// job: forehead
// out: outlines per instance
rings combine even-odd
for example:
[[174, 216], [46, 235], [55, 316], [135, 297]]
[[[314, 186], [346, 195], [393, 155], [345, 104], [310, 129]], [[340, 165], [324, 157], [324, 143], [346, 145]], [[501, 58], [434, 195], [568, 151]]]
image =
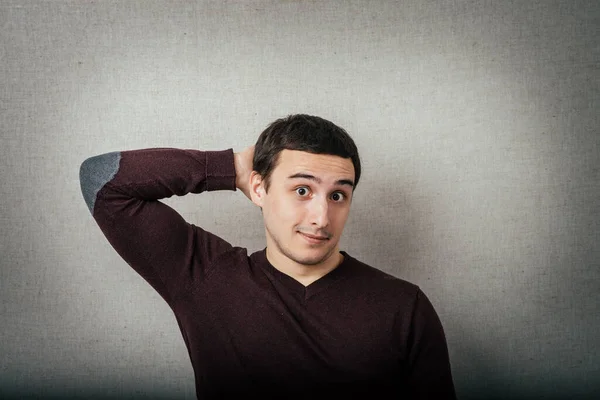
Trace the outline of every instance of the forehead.
[[353, 163], [351, 159], [327, 154], [315, 154], [302, 151], [290, 150], [285, 149], [280, 152], [278, 162], [272, 174], [277, 174], [279, 179], [281, 179], [293, 174], [302, 172], [311, 174], [324, 180], [324, 181], [331, 180], [348, 179], [353, 181], [355, 176]]

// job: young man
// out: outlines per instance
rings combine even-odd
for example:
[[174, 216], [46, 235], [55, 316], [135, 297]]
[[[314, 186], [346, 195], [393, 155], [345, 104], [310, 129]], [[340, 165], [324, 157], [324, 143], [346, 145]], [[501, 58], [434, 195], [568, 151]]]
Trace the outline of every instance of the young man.
[[[353, 192], [360, 178], [360, 160], [354, 142], [343, 129], [322, 118], [305, 115], [293, 115], [273, 122], [259, 137], [256, 145], [236, 154], [231, 150], [217, 152], [160, 148], [109, 153], [86, 159], [80, 170], [82, 193], [93, 216], [116, 252], [157, 290], [174, 312], [187, 347], [194, 371], [198, 398], [238, 398], [242, 396], [285, 399], [346, 398], [414, 398], [455, 399], [446, 342], [441, 323], [429, 300], [417, 286], [365, 265], [340, 249], [338, 244], [351, 206]], [[175, 195], [238, 188], [262, 210], [266, 235], [266, 249], [252, 254], [184, 220], [176, 211], [157, 200]]]

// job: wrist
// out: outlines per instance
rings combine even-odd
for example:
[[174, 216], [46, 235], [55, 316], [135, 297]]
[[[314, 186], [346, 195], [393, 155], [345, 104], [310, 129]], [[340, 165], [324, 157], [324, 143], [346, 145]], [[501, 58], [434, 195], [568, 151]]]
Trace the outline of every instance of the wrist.
[[234, 162], [235, 180], [236, 188], [241, 189], [240, 185], [241, 185], [242, 166], [241, 167], [240, 158], [240, 154], [238, 153], [234, 153]]

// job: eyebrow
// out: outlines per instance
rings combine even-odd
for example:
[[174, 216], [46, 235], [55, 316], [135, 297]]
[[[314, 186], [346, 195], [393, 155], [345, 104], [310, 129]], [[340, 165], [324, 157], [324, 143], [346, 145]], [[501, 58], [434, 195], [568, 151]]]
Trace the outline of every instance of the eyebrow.
[[[321, 179], [315, 176], [305, 173], [297, 173], [288, 177], [288, 179], [306, 179], [314, 181], [319, 184], [323, 181]], [[335, 182], [336, 185], [344, 185], [349, 186], [353, 188], [354, 187], [354, 183], [352, 180], [348, 179], [340, 179]]]

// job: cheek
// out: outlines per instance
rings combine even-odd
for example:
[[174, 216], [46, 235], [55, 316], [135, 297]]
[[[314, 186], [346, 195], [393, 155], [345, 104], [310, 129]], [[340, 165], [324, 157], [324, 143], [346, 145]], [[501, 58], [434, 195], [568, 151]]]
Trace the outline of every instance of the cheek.
[[349, 210], [347, 209], [343, 209], [333, 213], [330, 217], [330, 219], [335, 226], [339, 229], [343, 228], [347, 220], [349, 214]]
[[292, 200], [293, 199], [283, 199], [272, 205], [274, 211], [282, 224], [287, 224], [298, 225], [303, 223], [306, 215], [306, 208], [305, 203]]
[[280, 224], [288, 222], [293, 222], [299, 218], [301, 218], [302, 210], [297, 204], [284, 198], [271, 198], [264, 204], [263, 211], [267, 217], [275, 223], [279, 223]]

